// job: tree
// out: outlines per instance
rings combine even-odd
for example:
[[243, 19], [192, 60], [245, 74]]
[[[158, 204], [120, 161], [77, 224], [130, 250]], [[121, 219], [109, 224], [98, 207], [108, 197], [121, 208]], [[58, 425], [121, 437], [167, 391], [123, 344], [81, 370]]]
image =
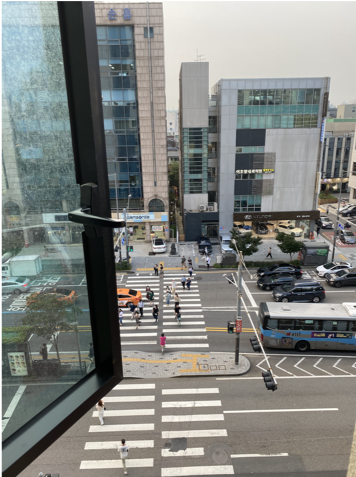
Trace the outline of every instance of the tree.
[[177, 161], [178, 162], [174, 162], [169, 165], [169, 174], [168, 172], [169, 183], [170, 187], [175, 187], [179, 188], [179, 162]]
[[22, 321], [23, 325], [26, 325], [31, 333], [35, 334], [44, 338], [51, 342], [55, 347], [58, 359], [60, 362], [59, 350], [58, 348], [59, 332], [64, 332], [72, 330], [72, 326], [69, 322], [69, 319], [73, 313], [66, 310], [73, 307], [63, 300], [58, 299], [57, 297], [49, 294], [35, 297], [31, 296], [26, 298], [28, 308], [25, 316]]
[[292, 261], [292, 255], [300, 251], [304, 248], [304, 244], [301, 242], [296, 240], [294, 236], [290, 235], [286, 235], [286, 234], [281, 232], [276, 235], [276, 239], [279, 243], [278, 246], [283, 253], [287, 253], [290, 254], [290, 258]]
[[231, 238], [236, 240], [236, 246], [232, 242], [231, 241], [229, 245], [231, 249], [236, 250], [236, 248], [241, 252], [242, 252], [243, 257], [252, 255], [258, 251], [258, 247], [262, 242], [261, 237], [253, 236], [251, 232], [247, 233], [243, 235], [233, 228], [230, 232], [231, 234]]

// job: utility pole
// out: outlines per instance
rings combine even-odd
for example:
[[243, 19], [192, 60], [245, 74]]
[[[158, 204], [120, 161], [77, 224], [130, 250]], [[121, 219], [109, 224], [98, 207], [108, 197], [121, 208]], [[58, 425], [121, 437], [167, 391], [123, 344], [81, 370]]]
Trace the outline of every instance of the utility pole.
[[341, 177], [339, 193], [339, 198], [337, 212], [337, 219], [334, 230], [333, 248], [332, 257], [332, 263], [334, 260], [336, 243], [337, 232], [339, 229], [339, 214], [341, 201], [342, 183], [343, 178], [344, 174], [344, 171], [341, 171]]

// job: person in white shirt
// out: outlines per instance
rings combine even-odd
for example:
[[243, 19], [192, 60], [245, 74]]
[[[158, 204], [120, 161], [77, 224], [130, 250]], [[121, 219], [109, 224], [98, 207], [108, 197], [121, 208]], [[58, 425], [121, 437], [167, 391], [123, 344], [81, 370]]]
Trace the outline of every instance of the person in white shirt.
[[171, 291], [172, 295], [176, 294], [175, 293], [176, 287], [176, 282], [174, 278], [172, 282]]
[[103, 400], [101, 400], [97, 403], [96, 408], [98, 412], [99, 420], [102, 426], [103, 424], [104, 426], [104, 419], [103, 421], [105, 406]]
[[140, 312], [141, 317], [143, 317], [143, 312], [144, 304], [142, 300], [143, 299], [141, 299], [138, 304], [138, 308]]
[[120, 457], [122, 461], [124, 472], [125, 476], [127, 474], [126, 459], [128, 455], [129, 450], [129, 446], [124, 442], [126, 442], [125, 439], [122, 439], [121, 442], [121, 446], [118, 447], [118, 450], [120, 454]]
[[121, 327], [123, 324], [123, 317], [124, 315], [122, 310], [120, 307], [119, 312], [119, 323]]
[[206, 260], [208, 271], [210, 266], [211, 260], [211, 259], [208, 255], [207, 257]]

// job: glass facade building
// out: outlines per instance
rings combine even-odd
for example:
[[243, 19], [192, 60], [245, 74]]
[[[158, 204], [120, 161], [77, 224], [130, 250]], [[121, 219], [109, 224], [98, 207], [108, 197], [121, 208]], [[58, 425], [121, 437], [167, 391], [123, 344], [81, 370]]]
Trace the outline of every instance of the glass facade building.
[[183, 185], [184, 194], [199, 194], [208, 192], [208, 128], [183, 128], [183, 149], [182, 153], [184, 178], [183, 179], [184, 184]]

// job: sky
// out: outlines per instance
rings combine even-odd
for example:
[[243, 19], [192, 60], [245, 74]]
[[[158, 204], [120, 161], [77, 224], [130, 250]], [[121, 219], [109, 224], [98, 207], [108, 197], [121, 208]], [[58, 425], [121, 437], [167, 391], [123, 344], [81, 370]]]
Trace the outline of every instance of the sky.
[[197, 51], [209, 62], [210, 88], [221, 78], [306, 77], [323, 76], [331, 76], [330, 102], [335, 105], [356, 100], [356, 40], [355, 29], [356, 1], [315, 2], [307, 1], [303, 2], [217, 1], [163, 1], [164, 16], [166, 92], [166, 102], [167, 110], [178, 109], [179, 86], [179, 73], [181, 63], [197, 60]]

